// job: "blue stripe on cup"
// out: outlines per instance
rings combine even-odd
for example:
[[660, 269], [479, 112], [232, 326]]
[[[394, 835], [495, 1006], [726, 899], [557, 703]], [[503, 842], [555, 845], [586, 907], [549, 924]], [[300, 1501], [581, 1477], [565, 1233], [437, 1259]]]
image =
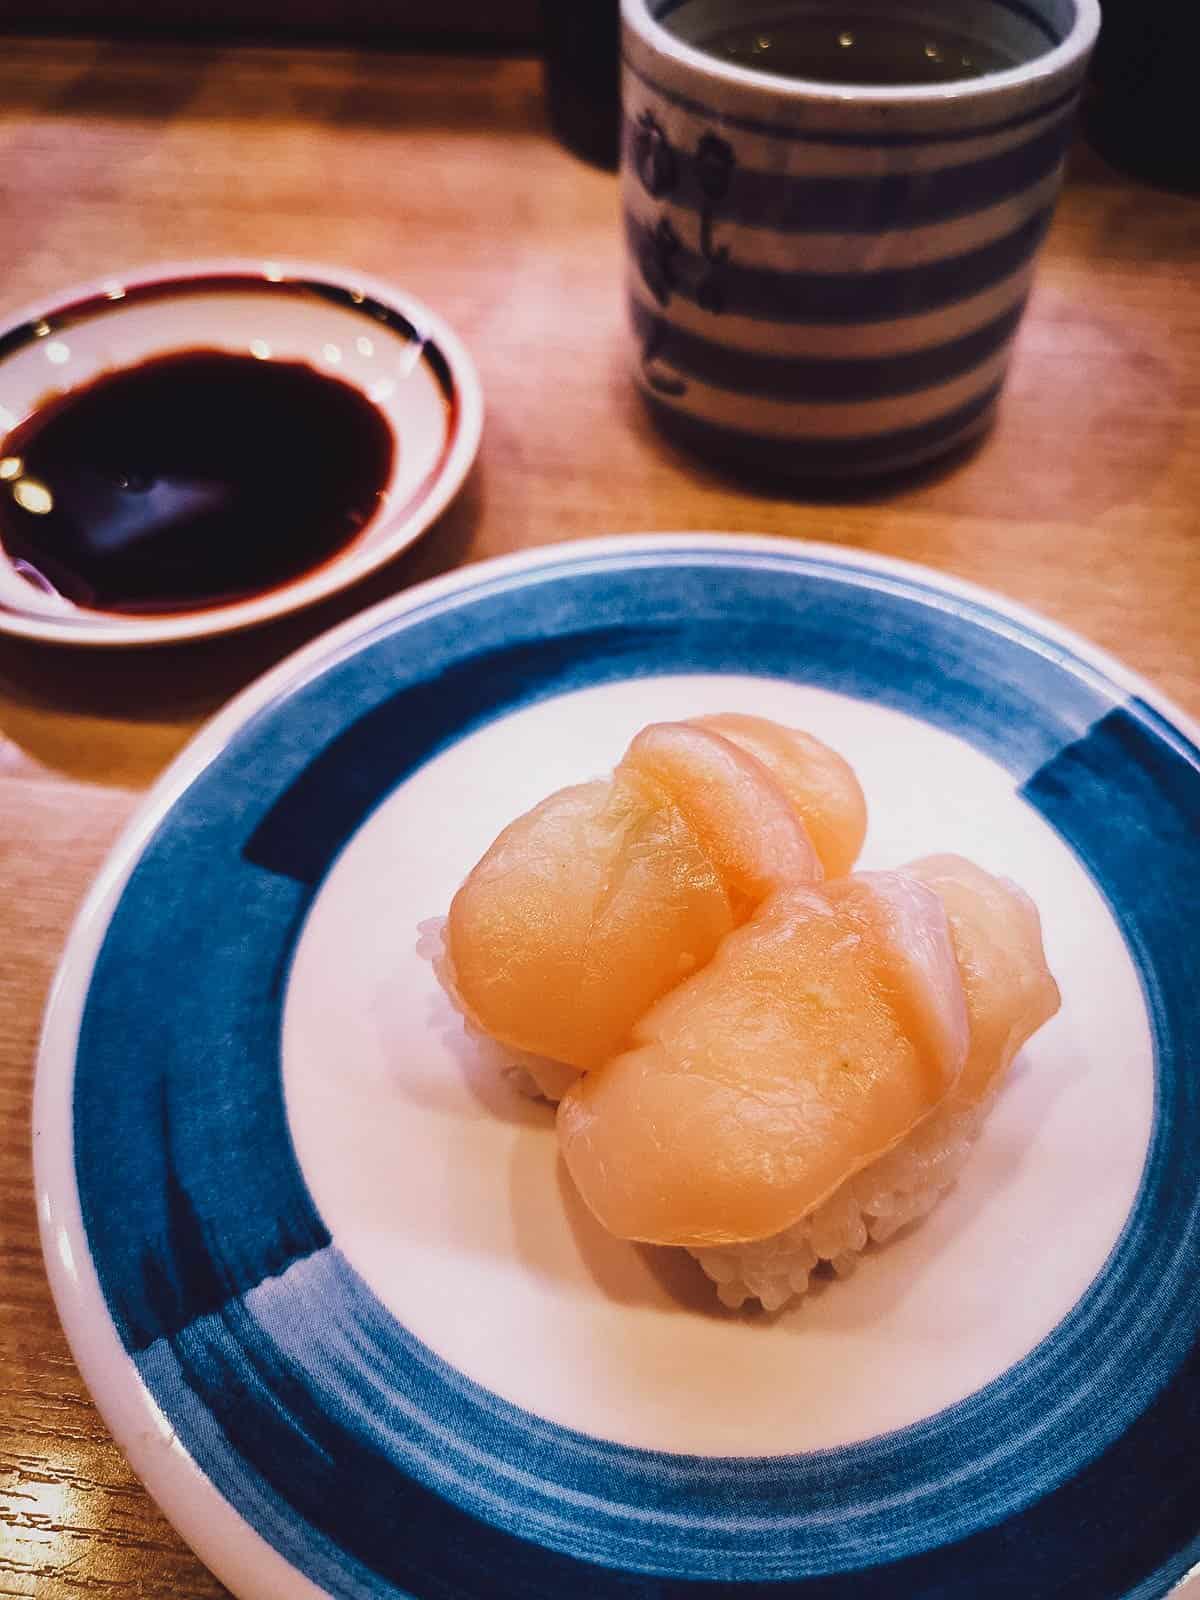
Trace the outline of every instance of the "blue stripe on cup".
[[[724, 312], [778, 322], [870, 323], [932, 310], [976, 294], [1010, 276], [1034, 256], [1049, 226], [1054, 207], [1046, 206], [1000, 238], [973, 249], [918, 266], [851, 273], [786, 271], [728, 263], [722, 267], [721, 280]], [[670, 279], [664, 287], [659, 268], [659, 247], [655, 232], [626, 210], [624, 219], [628, 248], [655, 294], [675, 295], [699, 303], [700, 286], [709, 278], [709, 265], [701, 254], [679, 242], [673, 251]]]
[[997, 381], [969, 401], [929, 421], [916, 425], [868, 435], [784, 438], [769, 436], [697, 418], [646, 391], [645, 401], [666, 434], [686, 450], [708, 461], [725, 461], [764, 472], [824, 478], [864, 474], [879, 475], [917, 464], [967, 442], [987, 430], [1003, 385]]
[[630, 315], [635, 335], [643, 346], [652, 339], [656, 360], [675, 372], [736, 393], [779, 400], [852, 402], [913, 393], [964, 375], [1004, 347], [1012, 339], [1024, 309], [1024, 299], [987, 324], [955, 339], [901, 355], [854, 358], [800, 358], [740, 350], [681, 329], [666, 316], [649, 310], [639, 299], [630, 298]]
[[[706, 339], [716, 339], [737, 349], [781, 357], [848, 359], [902, 355], [951, 341], [972, 332], [995, 319], [1028, 296], [1033, 276], [1033, 263], [975, 295], [936, 309], [870, 325], [827, 323], [773, 323], [723, 313], [718, 330], [711, 313], [694, 303], [674, 296], [667, 314], [672, 325]], [[627, 272], [627, 293], [652, 314], [661, 309], [635, 267]]]
[[[813, 176], [735, 166], [717, 212], [721, 222], [766, 226], [783, 232], [871, 232], [894, 226], [909, 227], [968, 215], [1019, 194], [1053, 173], [1061, 160], [1069, 140], [1073, 118], [1066, 115], [1021, 145], [984, 158], [931, 170], [855, 176]], [[707, 204], [699, 162], [693, 149], [674, 148], [678, 177], [670, 192], [671, 203], [701, 212]], [[624, 159], [633, 168], [637, 120], [625, 120], [623, 131]]]

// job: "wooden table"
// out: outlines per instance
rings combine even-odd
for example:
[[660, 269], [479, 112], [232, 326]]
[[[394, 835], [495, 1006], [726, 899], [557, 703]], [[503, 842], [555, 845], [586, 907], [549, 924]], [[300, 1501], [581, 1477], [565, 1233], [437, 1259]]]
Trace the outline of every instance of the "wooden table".
[[650, 429], [627, 380], [615, 179], [582, 165], [547, 137], [537, 65], [529, 60], [178, 48], [22, 41], [0, 55], [0, 310], [107, 270], [201, 253], [322, 257], [395, 279], [440, 308], [468, 340], [481, 367], [490, 412], [480, 462], [459, 501], [418, 548], [352, 594], [255, 633], [180, 649], [106, 656], [0, 640], [0, 1578], [0, 1596], [212, 1596], [225, 1593], [184, 1548], [131, 1475], [84, 1390], [59, 1329], [42, 1270], [35, 1223], [28, 1136], [35, 1041], [44, 997], [74, 909], [133, 803], [204, 719], [242, 684], [331, 623], [413, 581], [501, 552], [603, 532], [701, 529], [770, 532], [903, 556], [994, 587], [1115, 650], [1200, 717], [1200, 203], [1132, 186], [1081, 150], [1061, 202], [998, 427], [973, 458], [881, 494], [806, 503], [735, 483], [677, 453]]

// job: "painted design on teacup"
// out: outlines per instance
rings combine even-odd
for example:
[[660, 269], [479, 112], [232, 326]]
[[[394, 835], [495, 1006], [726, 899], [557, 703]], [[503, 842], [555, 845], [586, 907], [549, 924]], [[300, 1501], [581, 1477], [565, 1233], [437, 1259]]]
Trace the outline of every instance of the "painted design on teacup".
[[679, 282], [679, 257], [683, 249], [683, 243], [670, 220], [663, 217], [647, 237], [639, 262], [644, 280], [661, 306], [666, 308]]
[[642, 184], [652, 197], [658, 198], [668, 193], [678, 182], [678, 163], [675, 153], [660, 124], [652, 112], [648, 110], [643, 112], [639, 119], [634, 140], [634, 164]]
[[[714, 228], [719, 207], [729, 191], [737, 158], [729, 142], [710, 131], [699, 137], [693, 165], [703, 200], [699, 221], [699, 255], [704, 266], [692, 289], [698, 307], [716, 316], [723, 312], [728, 300], [727, 274], [731, 251], [714, 240]], [[646, 110], [639, 119], [633, 142], [633, 163], [644, 189], [655, 198], [661, 198], [677, 186], [679, 171], [678, 156], [652, 112]], [[663, 215], [645, 239], [637, 257], [643, 279], [660, 306], [666, 309], [680, 285], [680, 261], [684, 244], [670, 219]], [[664, 370], [661, 360], [669, 326], [657, 317], [651, 324], [643, 344], [641, 362], [644, 379], [657, 393], [679, 396], [687, 393], [687, 384], [677, 374]]]
[[731, 257], [728, 247], [714, 245], [713, 230], [717, 207], [728, 193], [736, 160], [732, 146], [725, 140], [710, 132], [702, 136], [697, 147], [695, 167], [698, 182], [705, 199], [700, 220], [700, 251], [709, 268], [697, 287], [696, 302], [703, 310], [719, 315], [725, 308], [727, 297], [725, 270]]
[[[672, 293], [678, 287], [678, 259], [684, 246], [670, 219], [663, 217], [648, 237], [639, 258], [643, 278], [660, 305], [665, 308], [669, 305]], [[646, 383], [660, 394], [678, 398], [687, 392], [687, 385], [677, 374], [667, 371], [657, 362], [667, 335], [667, 324], [660, 318], [655, 317], [644, 339], [641, 355], [642, 372]]]

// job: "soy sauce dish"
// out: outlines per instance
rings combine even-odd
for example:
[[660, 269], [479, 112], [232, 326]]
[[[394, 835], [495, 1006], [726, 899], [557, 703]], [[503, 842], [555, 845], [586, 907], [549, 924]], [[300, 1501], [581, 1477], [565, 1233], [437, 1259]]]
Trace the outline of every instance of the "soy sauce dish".
[[238, 260], [198, 263], [115, 279], [65, 294], [57, 304], [21, 312], [0, 331], [0, 631], [51, 640], [112, 645], [178, 640], [237, 629], [297, 609], [356, 581], [414, 542], [441, 513], [462, 484], [477, 451], [484, 412], [478, 376], [465, 346], [434, 312], [385, 283], [309, 264]]

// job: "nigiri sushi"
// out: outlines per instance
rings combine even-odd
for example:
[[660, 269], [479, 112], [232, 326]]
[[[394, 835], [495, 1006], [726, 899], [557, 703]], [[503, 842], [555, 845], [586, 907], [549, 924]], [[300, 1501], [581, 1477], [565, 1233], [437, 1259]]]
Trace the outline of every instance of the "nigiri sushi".
[[635, 737], [611, 778], [558, 791], [504, 829], [454, 896], [435, 959], [443, 983], [472, 1027], [510, 1048], [552, 1099], [576, 1073], [597, 1067], [624, 1048], [633, 1025], [660, 997], [710, 960], [723, 939], [780, 885], [815, 882], [857, 856], [866, 829], [865, 801], [849, 765], [817, 740], [755, 717], [649, 725]]
[[691, 1250], [729, 1307], [757, 1298], [768, 1311], [803, 1293], [818, 1262], [847, 1273], [870, 1240], [880, 1242], [929, 1210], [961, 1169], [1016, 1051], [1059, 1007], [1035, 905], [1018, 887], [957, 856], [929, 856], [895, 872], [852, 872], [866, 832], [866, 802], [850, 765], [814, 737], [755, 717], [726, 714], [646, 727], [632, 741], [611, 777], [554, 793], [503, 831], [456, 893], [444, 923], [427, 926], [421, 944], [470, 1029], [495, 1042], [542, 1096], [558, 1103], [556, 1126], [565, 1165], [589, 1209], [617, 1237]]
[[618, 1236], [691, 1249], [730, 1307], [756, 1297], [770, 1310], [806, 1289], [811, 1271], [822, 1259], [847, 1272], [869, 1239], [880, 1241], [929, 1210], [960, 1170], [1001, 1078], [1017, 1049], [1058, 1009], [1059, 994], [1045, 962], [1036, 908], [1020, 889], [957, 857], [944, 856], [896, 873], [873, 873], [777, 894], [723, 943], [710, 964], [653, 1008], [634, 1028], [633, 1048], [570, 1086], [557, 1111], [560, 1144], [571, 1176], [597, 1219]]

